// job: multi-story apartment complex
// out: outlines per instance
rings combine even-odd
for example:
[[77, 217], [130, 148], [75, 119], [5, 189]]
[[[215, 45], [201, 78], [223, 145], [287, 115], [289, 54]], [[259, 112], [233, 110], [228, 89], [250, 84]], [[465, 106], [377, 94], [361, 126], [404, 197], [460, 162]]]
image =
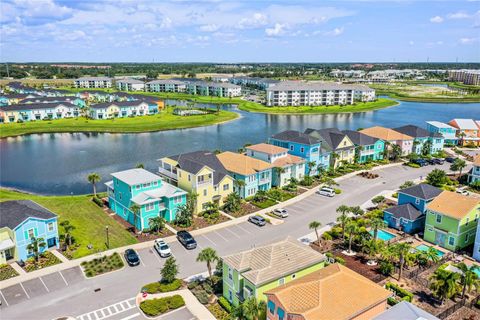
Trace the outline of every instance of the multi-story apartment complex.
[[265, 90], [279, 83], [281, 81], [267, 78], [249, 77], [231, 77], [230, 79], [229, 77], [229, 82], [237, 85], [246, 86], [250, 86], [255, 87], [259, 89]]
[[396, 131], [392, 129], [379, 126], [376, 126], [368, 128], [359, 131], [362, 133], [375, 138], [382, 139], [385, 143], [389, 143], [386, 147], [388, 151], [392, 151], [392, 145], [395, 144], [400, 147], [400, 156], [406, 156], [412, 153], [413, 148], [413, 144], [414, 138], [410, 136]]
[[145, 87], [145, 85], [143, 81], [135, 79], [125, 78], [127, 79], [116, 80], [116, 86], [118, 90], [127, 91], [144, 91]]
[[146, 83], [145, 87], [146, 91], [151, 92], [174, 92], [178, 93], [181, 92], [185, 92], [187, 87], [186, 83], [183, 81], [176, 80], [170, 79], [164, 79], [162, 80], [154, 80]]
[[241, 95], [241, 87], [237, 85], [229, 83], [214, 82], [198, 81], [186, 81], [186, 89], [187, 93], [195, 95], [211, 96], [226, 97], [237, 97]]
[[112, 86], [112, 79], [108, 77], [80, 77], [82, 78], [75, 79], [74, 82], [74, 86], [77, 88], [111, 88]]
[[468, 85], [472, 85], [479, 86], [480, 84], [480, 70], [472, 70], [463, 69], [459, 70], [449, 70], [448, 73], [448, 79], [451, 81], [461, 82]]
[[234, 180], [219, 160], [215, 154], [209, 151], [198, 151], [161, 158], [159, 161], [159, 174], [167, 181], [189, 192], [193, 192], [197, 195], [195, 209], [195, 214], [205, 209], [206, 205], [211, 202], [215, 202], [222, 206], [226, 196], [234, 191]]
[[371, 101], [375, 99], [375, 91], [365, 86], [340, 84], [323, 82], [284, 81], [268, 88], [266, 93], [268, 106], [308, 106], [331, 105], [344, 105], [353, 104], [356, 100], [365, 101]]

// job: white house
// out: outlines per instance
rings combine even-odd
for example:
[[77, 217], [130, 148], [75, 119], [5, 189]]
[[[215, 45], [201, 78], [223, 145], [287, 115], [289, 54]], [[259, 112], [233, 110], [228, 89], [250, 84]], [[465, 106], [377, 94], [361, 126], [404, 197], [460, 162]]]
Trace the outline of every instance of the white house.
[[80, 77], [82, 78], [75, 79], [74, 82], [74, 86], [77, 88], [111, 88], [112, 86], [112, 79], [107, 77]]
[[116, 82], [116, 86], [118, 90], [125, 91], [142, 91], [145, 89], [145, 85], [143, 81], [135, 79], [126, 78], [126, 79], [117, 80]]
[[187, 86], [185, 82], [177, 80], [171, 79], [165, 79], [161, 80], [154, 80], [146, 83], [146, 91], [151, 92], [185, 92]]
[[156, 104], [149, 104], [148, 102], [139, 100], [134, 101], [124, 101], [103, 103], [95, 104], [90, 106], [90, 117], [93, 119], [101, 119], [120, 118], [127, 117], [140, 116], [157, 113]]

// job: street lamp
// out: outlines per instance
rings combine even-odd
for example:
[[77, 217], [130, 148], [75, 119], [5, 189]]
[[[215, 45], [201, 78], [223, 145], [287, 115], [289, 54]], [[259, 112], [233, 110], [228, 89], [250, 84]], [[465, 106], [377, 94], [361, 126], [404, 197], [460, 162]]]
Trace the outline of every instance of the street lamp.
[[108, 250], [110, 246], [109, 245], [109, 227], [107, 226], [105, 227], [106, 233], [106, 242], [107, 248]]

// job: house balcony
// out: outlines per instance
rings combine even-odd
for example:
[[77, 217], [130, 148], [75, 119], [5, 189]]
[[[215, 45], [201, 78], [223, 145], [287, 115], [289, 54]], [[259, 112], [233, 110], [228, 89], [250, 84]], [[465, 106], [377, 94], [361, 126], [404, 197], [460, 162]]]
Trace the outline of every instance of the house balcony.
[[271, 179], [269, 178], [265, 178], [263, 179], [259, 179], [258, 181], [258, 185], [261, 185], [266, 184], [271, 182]]
[[212, 179], [206, 179], [208, 180], [197, 181], [197, 185], [196, 183], [197, 188], [200, 187], [204, 187], [204, 186], [212, 184]]
[[177, 181], [178, 180], [178, 176], [176, 172], [173, 172], [169, 170], [165, 169], [161, 167], [159, 167], [158, 171], [161, 176], [165, 176], [166, 177]]

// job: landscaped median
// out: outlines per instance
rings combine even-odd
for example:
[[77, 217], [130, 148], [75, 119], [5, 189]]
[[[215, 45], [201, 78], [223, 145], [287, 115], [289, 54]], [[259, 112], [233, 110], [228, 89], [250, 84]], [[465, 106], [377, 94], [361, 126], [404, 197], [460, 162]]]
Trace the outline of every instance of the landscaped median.
[[81, 266], [83, 271], [86, 277], [89, 278], [97, 276], [106, 273], [118, 270], [124, 267], [124, 263], [119, 253], [116, 252], [110, 255], [106, 255], [99, 258], [94, 258], [93, 260], [81, 262]]
[[16, 270], [11, 266], [8, 264], [4, 264], [0, 265], [0, 281], [1, 281], [12, 278], [18, 276], [18, 274]]
[[177, 309], [184, 306], [185, 302], [181, 295], [175, 295], [170, 297], [160, 298], [156, 298], [142, 301], [140, 304], [140, 308], [142, 312], [146, 315], [151, 317], [155, 317], [165, 313], [169, 311]]

